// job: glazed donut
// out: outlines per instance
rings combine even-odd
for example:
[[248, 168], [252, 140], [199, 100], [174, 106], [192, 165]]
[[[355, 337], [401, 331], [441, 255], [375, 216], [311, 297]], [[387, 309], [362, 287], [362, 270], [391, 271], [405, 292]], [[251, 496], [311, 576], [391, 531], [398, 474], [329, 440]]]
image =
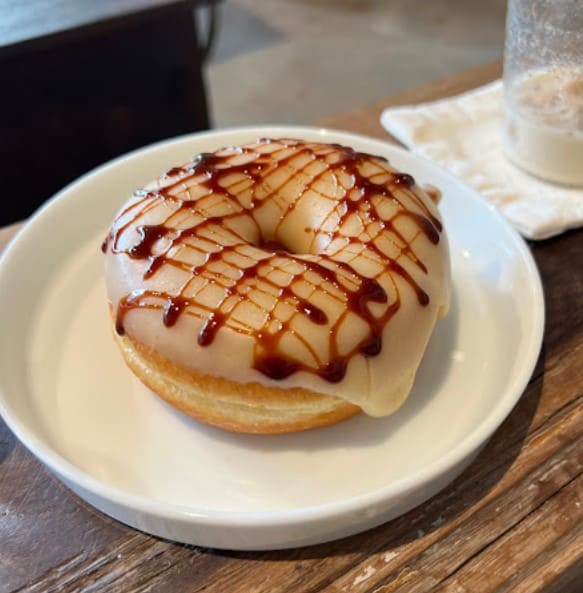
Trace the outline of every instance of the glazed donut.
[[117, 214], [102, 247], [105, 254], [106, 284], [116, 337], [127, 365], [147, 386], [176, 407], [205, 422], [233, 431], [260, 433], [290, 432], [334, 423], [363, 410], [371, 416], [384, 416], [396, 410], [407, 396], [437, 318], [445, 314], [449, 305], [449, 260], [447, 243], [436, 205], [409, 174], [396, 171], [383, 157], [368, 155], [340, 145], [289, 139], [262, 139], [253, 143], [202, 154], [184, 165], [170, 169], [161, 178], [135, 193]]

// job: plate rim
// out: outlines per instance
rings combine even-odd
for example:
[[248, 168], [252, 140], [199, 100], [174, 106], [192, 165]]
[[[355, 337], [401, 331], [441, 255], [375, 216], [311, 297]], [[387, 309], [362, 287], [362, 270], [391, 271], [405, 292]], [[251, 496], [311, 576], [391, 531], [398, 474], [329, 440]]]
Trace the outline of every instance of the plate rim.
[[407, 159], [423, 161], [424, 166], [437, 171], [489, 212], [511, 240], [528, 274], [530, 299], [535, 306], [529, 337], [524, 339], [526, 349], [523, 356], [529, 364], [522, 366], [505, 388], [505, 397], [501, 398], [474, 430], [459, 441], [452, 449], [430, 464], [379, 488], [342, 499], [298, 508], [257, 511], [199, 509], [181, 504], [159, 501], [128, 492], [92, 476], [68, 460], [21, 422], [18, 414], [9, 405], [0, 379], [0, 414], [9, 428], [27, 449], [61, 479], [116, 504], [147, 514], [170, 520], [186, 521], [210, 527], [276, 527], [309, 522], [314, 519], [331, 520], [347, 513], [357, 513], [396, 496], [428, 484], [452, 470], [487, 442], [513, 409], [522, 396], [536, 366], [543, 340], [545, 319], [544, 291], [539, 271], [526, 242], [504, 217], [476, 191], [447, 170], [423, 156], [402, 148], [382, 139], [326, 127], [267, 124], [232, 127], [186, 134], [162, 140], [128, 152], [98, 166], [71, 182], [42, 205], [26, 222], [9, 243], [0, 256], [0, 280], [6, 263], [34, 235], [37, 224], [41, 224], [46, 212], [87, 181], [114, 167], [123, 166], [124, 162], [152, 152], [164, 151], [183, 142], [225, 137], [240, 133], [255, 134], [259, 136], [274, 135], [282, 132], [299, 135], [320, 135], [324, 141], [341, 137], [341, 141], [376, 145], [383, 151], [400, 155]]

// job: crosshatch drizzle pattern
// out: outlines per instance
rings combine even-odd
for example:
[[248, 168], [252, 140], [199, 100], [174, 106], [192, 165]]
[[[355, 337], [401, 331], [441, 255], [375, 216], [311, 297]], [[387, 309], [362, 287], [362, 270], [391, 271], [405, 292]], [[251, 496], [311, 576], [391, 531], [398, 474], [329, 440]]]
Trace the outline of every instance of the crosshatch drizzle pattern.
[[[331, 383], [342, 380], [352, 355], [375, 356], [382, 350], [382, 330], [399, 309], [403, 284], [413, 291], [420, 307], [429, 305], [429, 297], [418, 280], [429, 274], [426, 265], [416, 253], [415, 244], [421, 237], [437, 245], [442, 225], [416, 190], [412, 176], [392, 170], [384, 158], [368, 155], [340, 145], [264, 139], [253, 144], [201, 154], [185, 165], [168, 170], [155, 189], [140, 190], [117, 217], [102, 247], [119, 256], [143, 261], [144, 288], [134, 290], [118, 302], [116, 330], [123, 335], [125, 314], [136, 307], [160, 310], [163, 323], [170, 328], [185, 314], [202, 320], [200, 332], [193, 339], [193, 348], [210, 346], [221, 327], [255, 338], [254, 368], [277, 381], [299, 370], [315, 373]], [[157, 291], [154, 279], [166, 277], [170, 268], [174, 291]]]

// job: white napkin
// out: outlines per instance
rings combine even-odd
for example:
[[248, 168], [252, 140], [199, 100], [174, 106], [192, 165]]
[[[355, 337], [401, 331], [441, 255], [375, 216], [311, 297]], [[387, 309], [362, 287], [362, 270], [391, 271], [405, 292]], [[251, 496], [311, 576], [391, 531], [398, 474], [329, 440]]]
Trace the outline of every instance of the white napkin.
[[544, 239], [576, 227], [583, 225], [583, 190], [553, 185], [537, 179], [520, 170], [505, 158], [502, 149], [502, 83], [498, 80], [479, 89], [450, 98], [420, 105], [391, 108], [386, 108], [381, 117], [381, 123], [385, 129], [414, 152], [418, 153], [443, 166], [477, 190], [507, 218], [522, 235], [530, 239]]

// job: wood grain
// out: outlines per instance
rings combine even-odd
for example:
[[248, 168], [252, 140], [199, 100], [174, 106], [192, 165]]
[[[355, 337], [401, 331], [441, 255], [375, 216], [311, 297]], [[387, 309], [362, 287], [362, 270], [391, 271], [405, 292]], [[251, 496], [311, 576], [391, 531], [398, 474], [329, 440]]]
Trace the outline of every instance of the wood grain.
[[[250, 553], [222, 552], [171, 543], [134, 531], [94, 511], [64, 487], [27, 452], [0, 421], [0, 576], [0, 592], [91, 591], [156, 591], [286, 593], [310, 592], [339, 593], [574, 593], [583, 590], [583, 231], [574, 231], [551, 240], [531, 245], [545, 287], [546, 321], [544, 345], [532, 379], [516, 407], [471, 466], [454, 483], [417, 509], [366, 533], [319, 546], [276, 552]], [[499, 65], [494, 64], [391, 98], [356, 113], [328, 120], [324, 125], [388, 138], [377, 122], [382, 107], [399, 102], [416, 102], [444, 96], [487, 82], [499, 74]], [[14, 227], [0, 231], [0, 248], [14, 231]]]

